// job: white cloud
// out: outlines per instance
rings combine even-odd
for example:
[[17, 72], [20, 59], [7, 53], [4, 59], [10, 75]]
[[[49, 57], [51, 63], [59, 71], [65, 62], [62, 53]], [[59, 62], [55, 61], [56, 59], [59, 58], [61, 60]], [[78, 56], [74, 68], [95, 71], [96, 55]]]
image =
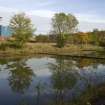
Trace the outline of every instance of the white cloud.
[[101, 23], [99, 24], [103, 23], [101, 24], [105, 23], [105, 19], [101, 17], [94, 14], [76, 14], [76, 16], [81, 23], [82, 20], [82, 22], [95, 23]]
[[[21, 12], [24, 12], [32, 19], [33, 25], [34, 23], [37, 28], [37, 33], [48, 33], [50, 31], [51, 25], [51, 17], [56, 13], [55, 11], [47, 10], [20, 10], [15, 8], [11, 8], [5, 7], [0, 6], [0, 18], [1, 16], [3, 17], [2, 24], [6, 25], [9, 24], [9, 21], [14, 14]], [[83, 31], [88, 31], [93, 29], [94, 28], [104, 29], [105, 25], [105, 20], [101, 17], [94, 14], [82, 14], [76, 13], [78, 14], [74, 14], [77, 18], [78, 19], [80, 24], [79, 25], [79, 29]]]
[[46, 1], [45, 3], [45, 0], [38, 0], [37, 2], [37, 6], [41, 7], [45, 6], [43, 7], [51, 5], [56, 2], [52, 1]]
[[6, 12], [10, 13], [15, 12], [15, 13], [20, 10], [12, 8], [11, 8], [0, 6], [0, 12]]
[[55, 12], [48, 10], [32, 10], [25, 12], [31, 15], [35, 15], [33, 16], [37, 15], [37, 16], [50, 18], [55, 14]]
[[100, 30], [105, 30], [105, 23], [96, 23], [84, 22], [80, 22], [79, 26], [77, 27], [79, 27], [79, 31], [85, 31], [83, 32], [90, 31], [94, 31], [92, 30], [98, 28]]
[[4, 7], [0, 6], [0, 12], [4, 12], [12, 14], [17, 13], [24, 12], [28, 15], [31, 15], [34, 16], [32, 15], [37, 16], [50, 18], [56, 13], [54, 11], [46, 10], [21, 10], [13, 8]]

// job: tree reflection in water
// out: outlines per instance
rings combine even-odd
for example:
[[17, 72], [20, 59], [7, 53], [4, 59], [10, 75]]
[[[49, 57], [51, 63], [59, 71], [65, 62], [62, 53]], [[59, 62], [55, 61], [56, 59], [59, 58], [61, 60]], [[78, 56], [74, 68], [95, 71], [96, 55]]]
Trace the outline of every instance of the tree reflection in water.
[[77, 60], [76, 58], [77, 64], [77, 66], [81, 69], [85, 67], [87, 67], [91, 66], [96, 69], [97, 69], [98, 65], [101, 64], [105, 64], [105, 60], [103, 59], [97, 59], [83, 58], [78, 58]]
[[96, 87], [94, 86], [89, 85], [87, 89], [79, 96], [81, 97], [79, 97], [75, 100], [72, 102], [73, 103], [69, 105], [104, 105], [105, 101], [105, 85], [97, 86]]
[[41, 100], [40, 98], [45, 89], [46, 84], [44, 83], [40, 80], [39, 80], [36, 85], [35, 87], [36, 97], [36, 105], [39, 105]]
[[31, 105], [27, 103], [26, 100], [22, 100], [18, 105]]
[[[96, 105], [94, 101], [98, 100], [97, 99], [97, 95], [100, 101], [100, 97], [104, 97], [105, 100], [105, 95], [101, 94], [103, 93], [103, 90], [99, 91], [99, 87], [91, 85], [90, 83], [89, 85], [90, 82], [86, 80], [87, 79], [83, 77], [83, 79], [76, 71], [75, 73], [76, 69], [76, 68], [80, 68], [80, 69], [84, 67], [92, 66], [92, 67], [97, 69], [97, 67], [99, 63], [100, 62], [103, 64], [105, 63], [105, 60], [101, 60], [101, 61], [100, 60], [88, 59], [80, 58], [82, 59], [77, 59], [75, 63], [73, 60], [74, 59], [69, 60], [65, 60], [62, 56], [56, 58], [56, 62], [51, 64], [50, 65], [50, 69], [52, 72], [52, 84], [55, 91], [56, 96], [55, 100], [57, 101], [53, 104], [56, 105]], [[75, 84], [76, 84], [79, 79], [81, 79], [87, 82], [87, 86], [86, 90], [82, 93], [81, 94], [78, 98], [75, 99], [75, 98], [71, 101], [67, 101], [66, 99], [66, 97], [67, 99], [66, 94], [69, 93], [70, 89], [72, 89]], [[99, 104], [100, 105], [103, 103]], [[98, 103], [97, 101], [96, 103]]]
[[[50, 76], [48, 75], [44, 77], [40, 77], [37, 75], [35, 75], [36, 79], [35, 77], [32, 85], [31, 85], [34, 74], [33, 72], [34, 70], [29, 69], [25, 63], [26, 60], [24, 59], [18, 59], [10, 61], [11, 60], [2, 60], [0, 61], [1, 69], [0, 73], [5, 70], [7, 70], [8, 73], [9, 71], [9, 77], [8, 77], [10, 88], [11, 86], [12, 91], [19, 93], [21, 93], [20, 96], [25, 93], [26, 92], [30, 94], [31, 94], [32, 92], [32, 96], [26, 94], [27, 96], [24, 95], [21, 100], [21, 96], [20, 99], [20, 101], [18, 105], [62, 105], [103, 105], [105, 98], [105, 86], [103, 82], [105, 81], [104, 78], [104, 71], [103, 69], [101, 74], [101, 72], [98, 72], [102, 70], [98, 67], [101, 64], [105, 65], [105, 60], [100, 60], [84, 58], [70, 58], [64, 59], [66, 58], [62, 56], [58, 56], [54, 58], [54, 62], [51, 61], [48, 65], [49, 69], [47, 68], [50, 72], [51, 74]], [[98, 81], [100, 78], [100, 84], [94, 83], [92, 81], [94, 78]], [[85, 84], [85, 87], [82, 87], [83, 91], [80, 89], [81, 87], [80, 85], [84, 86]], [[30, 85], [32, 86], [28, 92], [27, 91]], [[81, 84], [78, 84], [78, 81], [81, 82]], [[4, 67], [7, 67], [7, 69], [4, 69]], [[91, 71], [89, 68], [87, 67], [91, 67]], [[85, 67], [87, 69], [82, 69]], [[78, 92], [80, 92], [79, 96], [78, 93]], [[74, 94], [71, 93], [75, 92], [74, 93]], [[99, 103], [101, 104], [96, 104]], [[77, 91], [77, 95], [76, 93]]]
[[63, 105], [67, 104], [65, 102], [65, 98], [64, 98], [66, 94], [68, 91], [68, 90], [72, 89], [74, 85], [75, 85], [77, 81], [76, 77], [76, 73], [75, 75], [72, 70], [74, 69], [74, 65], [71, 63], [74, 63], [68, 60], [66, 60], [61, 56], [60, 56], [56, 58], [56, 62], [52, 64], [49, 65], [51, 66], [49, 66], [52, 73], [52, 83], [54, 91], [55, 91], [56, 96], [55, 100], [56, 98], [56, 102], [55, 105]]
[[9, 84], [12, 90], [12, 91], [20, 93], [24, 93], [26, 89], [28, 89], [32, 81], [32, 77], [34, 74], [32, 70], [30, 68], [26, 67], [24, 59], [23, 61], [19, 61], [13, 62], [13, 64], [8, 65], [8, 68], [10, 68], [10, 71], [9, 76], [10, 74], [8, 81], [9, 79]]

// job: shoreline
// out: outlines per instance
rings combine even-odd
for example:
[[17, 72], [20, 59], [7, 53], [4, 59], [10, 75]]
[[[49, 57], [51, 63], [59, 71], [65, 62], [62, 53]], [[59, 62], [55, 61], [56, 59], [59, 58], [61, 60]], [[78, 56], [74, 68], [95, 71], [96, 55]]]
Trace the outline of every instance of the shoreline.
[[81, 46], [73, 45], [69, 45], [68, 47], [68, 45], [63, 48], [60, 48], [54, 47], [54, 44], [44, 43], [37, 43], [31, 44], [27, 43], [29, 44], [27, 45], [23, 48], [18, 49], [12, 48], [7, 48], [4, 50], [0, 50], [0, 57], [10, 57], [8, 56], [12, 57], [15, 56], [13, 57], [18, 56], [28, 56], [41, 55], [39, 54], [44, 55], [50, 55], [61, 56], [76, 57], [90, 58], [97, 59], [105, 59], [105, 54], [103, 53], [102, 55], [101, 53], [104, 49], [105, 48], [101, 48], [96, 46], [84, 46], [84, 48], [79, 47]]
[[15, 52], [17, 53], [12, 52], [12, 53], [4, 51], [5, 52], [1, 51], [3, 52], [0, 51], [0, 57], [22, 57], [29, 56], [42, 55], [47, 55], [51, 56], [49, 55], [54, 56], [62, 56], [73, 57], [82, 58], [80, 57], [84, 58], [97, 59], [105, 59], [105, 56], [96, 56], [94, 52], [94, 57], [92, 53], [92, 55], [90, 54], [82, 54], [84, 53], [78, 54], [80, 53], [76, 54], [66, 53], [60, 53], [62, 54], [58, 53], [52, 53], [42, 52], [44, 53], [40, 52], [26, 52], [22, 51], [22, 53], [20, 52]]

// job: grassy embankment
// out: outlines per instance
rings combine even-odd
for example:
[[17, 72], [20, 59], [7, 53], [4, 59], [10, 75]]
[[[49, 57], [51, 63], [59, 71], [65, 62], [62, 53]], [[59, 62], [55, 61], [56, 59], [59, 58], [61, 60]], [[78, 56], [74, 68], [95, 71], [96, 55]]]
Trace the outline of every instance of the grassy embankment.
[[27, 43], [24, 47], [19, 49], [11, 48], [7, 47], [7, 48], [3, 50], [2, 48], [0, 51], [0, 55], [3, 56], [14, 56], [12, 55], [19, 56], [27, 55], [42, 54], [57, 55], [62, 55], [75, 56], [80, 57], [78, 56], [87, 57], [101, 58], [105, 58], [105, 56], [100, 55], [102, 56], [100, 56], [97, 52], [99, 52], [103, 50], [103, 48], [98, 46], [88, 45], [70, 45], [70, 44], [65, 46], [64, 48], [57, 48], [55, 44], [53, 43]]

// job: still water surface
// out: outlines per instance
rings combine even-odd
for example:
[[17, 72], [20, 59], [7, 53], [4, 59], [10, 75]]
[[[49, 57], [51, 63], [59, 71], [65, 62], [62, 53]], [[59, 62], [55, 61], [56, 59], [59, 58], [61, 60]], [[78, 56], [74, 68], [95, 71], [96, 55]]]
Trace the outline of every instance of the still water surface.
[[34, 56], [36, 57], [16, 58], [1, 58], [0, 61], [0, 105], [105, 105], [105, 60], [101, 60], [82, 58], [75, 58], [59, 56], [54, 57], [42, 56]]

